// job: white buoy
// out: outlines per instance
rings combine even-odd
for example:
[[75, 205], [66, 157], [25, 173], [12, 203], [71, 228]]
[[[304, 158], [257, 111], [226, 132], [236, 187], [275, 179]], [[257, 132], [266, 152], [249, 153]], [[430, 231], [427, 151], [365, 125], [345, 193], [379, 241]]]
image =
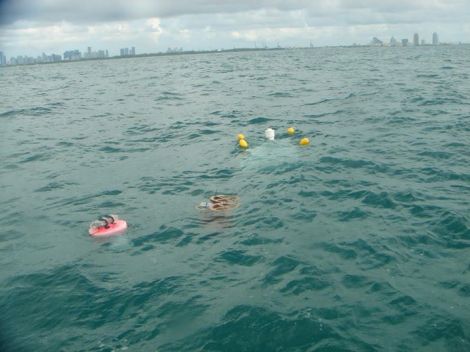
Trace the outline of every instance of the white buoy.
[[265, 130], [265, 137], [269, 140], [274, 141], [275, 139], [275, 130], [271, 129], [273, 128], [269, 128]]

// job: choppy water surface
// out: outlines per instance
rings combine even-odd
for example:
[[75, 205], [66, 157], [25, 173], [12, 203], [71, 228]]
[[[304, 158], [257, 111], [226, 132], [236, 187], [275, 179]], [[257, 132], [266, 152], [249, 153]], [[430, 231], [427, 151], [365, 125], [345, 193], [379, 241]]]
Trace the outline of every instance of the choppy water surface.
[[[324, 49], [156, 57], [7, 68], [0, 70], [2, 85], [0, 108], [0, 312], [2, 348], [7, 351], [359, 351], [470, 351], [470, 152], [470, 47], [453, 47]], [[97, 241], [86, 234], [89, 222], [102, 213], [117, 213], [131, 225], [126, 235]], [[242, 206], [226, 216], [211, 216], [194, 208], [214, 192], [239, 194]], [[238, 150], [235, 135], [245, 132], [251, 148], [245, 152]], [[264, 141], [263, 130], [273, 126], [279, 135], [275, 144]], [[304, 149], [297, 145], [300, 136], [309, 136], [312, 144]], [[291, 139], [284, 131], [292, 124], [300, 133]]]

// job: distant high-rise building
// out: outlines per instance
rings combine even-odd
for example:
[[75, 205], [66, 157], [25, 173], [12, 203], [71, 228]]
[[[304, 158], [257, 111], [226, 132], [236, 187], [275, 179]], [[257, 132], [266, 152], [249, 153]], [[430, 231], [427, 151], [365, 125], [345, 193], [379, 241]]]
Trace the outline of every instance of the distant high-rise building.
[[415, 33], [413, 39], [413, 45], [418, 46], [419, 46], [419, 34], [417, 33]]
[[391, 37], [390, 42], [390, 46], [394, 47], [398, 46], [398, 41], [393, 37]]
[[66, 51], [63, 56], [64, 60], [80, 60], [82, 57], [82, 55], [80, 51], [78, 50], [69, 50], [71, 51]]
[[439, 45], [439, 38], [437, 33], [435, 31], [433, 34], [432, 44], [435, 45]]
[[6, 57], [3, 53], [3, 52], [0, 51], [0, 65], [6, 65], [7, 63]]
[[408, 45], [409, 40], [405, 38], [406, 39], [402, 39], [401, 42], [403, 47], [409, 46]]
[[383, 42], [379, 39], [375, 37], [372, 40], [371, 45], [374, 46], [383, 46]]
[[135, 56], [136, 54], [135, 47], [131, 47], [130, 49], [128, 48], [124, 48], [120, 49], [120, 56]]
[[43, 59], [42, 60], [42, 56], [38, 56], [37, 58], [25, 56], [17, 56], [16, 58], [12, 57], [11, 59], [10, 57], [10, 64], [13, 65], [19, 65], [32, 64], [41, 63]]

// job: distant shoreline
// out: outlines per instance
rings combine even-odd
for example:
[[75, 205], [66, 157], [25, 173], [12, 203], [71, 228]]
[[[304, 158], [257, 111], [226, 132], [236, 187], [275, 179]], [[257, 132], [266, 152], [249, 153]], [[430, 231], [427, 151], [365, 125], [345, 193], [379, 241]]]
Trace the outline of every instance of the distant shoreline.
[[121, 56], [119, 55], [109, 57], [93, 58], [83, 58], [71, 60], [64, 60], [49, 62], [32, 63], [18, 64], [9, 64], [0, 66], [1, 67], [29, 66], [67, 63], [89, 61], [104, 61], [118, 59], [141, 58], [145, 57], [166, 56], [186, 55], [197, 54], [210, 54], [215, 53], [238, 52], [268, 51], [292, 50], [293, 49], [311, 49], [309, 48], [236, 48], [232, 49], [203, 50], [195, 50], [181, 51], [169, 52], [147, 53], [132, 55]]
[[[365, 45], [361, 45], [349, 45], [327, 46], [310, 47], [266, 48], [240, 48], [228, 49], [206, 50], [194, 50], [175, 52], [170, 52], [148, 53], [123, 56], [116, 55], [111, 57], [93, 58], [84, 58], [73, 60], [65, 60], [50, 62], [15, 64], [0, 65], [0, 68], [10, 67], [25, 66], [43, 65], [68, 63], [90, 61], [103, 61], [121, 59], [138, 58], [162, 56], [190, 55], [193, 54], [214, 54], [219, 53], [242, 52], [276, 51], [291, 50], [302, 50], [309, 49], [311, 50], [325, 48], [363, 48], [367, 47], [374, 48], [404, 48], [401, 46], [392, 47], [394, 46]], [[443, 44], [435, 45], [429, 44], [421, 45], [418, 47], [454, 46], [469, 46], [470, 43], [453, 44], [449, 44], [441, 43]], [[411, 48], [415, 46], [410, 45], [406, 48]]]

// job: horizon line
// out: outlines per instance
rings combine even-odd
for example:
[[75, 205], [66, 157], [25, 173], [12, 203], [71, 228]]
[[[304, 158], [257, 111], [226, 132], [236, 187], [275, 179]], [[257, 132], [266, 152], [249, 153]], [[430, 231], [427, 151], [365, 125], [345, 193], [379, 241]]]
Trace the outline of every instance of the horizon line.
[[[470, 45], [470, 43], [462, 42], [457, 43], [440, 43], [436, 44], [428, 43], [416, 45], [412, 44], [404, 46], [400, 45], [391, 45], [384, 43], [381, 45], [376, 45], [371, 43], [367, 44], [331, 45], [313, 46], [267, 47], [252, 48], [248, 47], [243, 47], [228, 49], [211, 49], [189, 50], [144, 53], [132, 55], [118, 55], [103, 57], [82, 57], [75, 59], [63, 59], [62, 55], [53, 53], [47, 56], [57, 55], [62, 57], [60, 60], [54, 61], [23, 63], [14, 64], [8, 63], [4, 64], [0, 64], [0, 67], [12, 67], [16, 66], [52, 64], [68, 63], [86, 61], [94, 61], [120, 59], [138, 58], [160, 56], [188, 55], [195, 54], [206, 54], [217, 53], [236, 52], [259, 51], [276, 51], [287, 50], [310, 49], [335, 48], [407, 48], [416, 47], [465, 46]], [[11, 56], [9, 60], [20, 57], [28, 59], [35, 59], [40, 58], [40, 56], [35, 57], [19, 55], [15, 57]], [[80, 51], [77, 49], [67, 50], [64, 53], [68, 51]], [[105, 51], [108, 49], [99, 49]]]

